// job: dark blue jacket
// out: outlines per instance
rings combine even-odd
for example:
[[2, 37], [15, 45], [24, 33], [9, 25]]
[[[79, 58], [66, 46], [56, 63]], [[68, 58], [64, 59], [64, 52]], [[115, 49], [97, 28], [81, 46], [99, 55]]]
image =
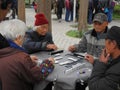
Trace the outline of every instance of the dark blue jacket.
[[46, 35], [44, 36], [39, 35], [36, 31], [30, 30], [26, 32], [25, 39], [23, 43], [23, 47], [29, 52], [27, 53], [34, 53], [35, 52], [47, 50], [46, 46], [48, 45], [46, 44], [53, 44], [54, 43], [52, 39], [52, 37], [50, 33], [46, 33]]

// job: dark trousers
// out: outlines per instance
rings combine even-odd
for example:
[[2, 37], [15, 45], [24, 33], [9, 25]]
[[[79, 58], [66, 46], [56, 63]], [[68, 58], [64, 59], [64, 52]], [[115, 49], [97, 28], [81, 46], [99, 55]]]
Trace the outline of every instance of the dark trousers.
[[75, 90], [85, 90], [88, 84], [86, 83], [76, 82]]
[[53, 82], [51, 82], [43, 89], [46, 90], [52, 90]]

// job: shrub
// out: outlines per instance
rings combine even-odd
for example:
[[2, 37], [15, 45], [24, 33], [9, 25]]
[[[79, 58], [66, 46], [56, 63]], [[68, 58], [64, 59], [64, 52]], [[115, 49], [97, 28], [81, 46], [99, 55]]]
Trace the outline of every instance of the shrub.
[[120, 5], [116, 5], [114, 8], [114, 12], [112, 13], [116, 14], [119, 14], [120, 16]]

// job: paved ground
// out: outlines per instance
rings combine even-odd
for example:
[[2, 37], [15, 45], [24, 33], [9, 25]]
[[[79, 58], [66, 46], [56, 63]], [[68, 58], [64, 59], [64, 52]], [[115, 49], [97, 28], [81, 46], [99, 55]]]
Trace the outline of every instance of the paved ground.
[[[76, 38], [71, 38], [73, 37], [66, 36], [66, 32], [72, 29], [71, 25], [75, 25], [77, 23], [73, 22], [65, 22], [64, 19], [65, 16], [63, 15], [62, 19], [63, 17], [63, 19], [61, 23], [60, 24], [57, 20], [57, 18], [55, 14], [52, 14], [52, 31], [53, 39], [55, 43], [60, 49], [64, 49], [67, 50], [68, 46], [72, 45], [73, 44], [78, 43], [80, 39]], [[31, 8], [28, 9], [27, 7], [26, 12], [26, 24], [29, 26], [33, 26], [34, 24], [34, 17], [35, 13], [33, 9]], [[115, 20], [117, 21], [112, 21], [109, 25], [109, 27], [114, 26], [112, 25], [120, 26], [120, 20]]]

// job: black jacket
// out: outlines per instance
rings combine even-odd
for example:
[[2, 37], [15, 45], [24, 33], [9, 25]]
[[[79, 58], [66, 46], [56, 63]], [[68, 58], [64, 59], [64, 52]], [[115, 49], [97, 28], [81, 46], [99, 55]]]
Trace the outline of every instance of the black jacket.
[[94, 68], [93, 69], [92, 74], [89, 81], [89, 90], [120, 90], [120, 69], [119, 71], [120, 65], [120, 55], [117, 59], [111, 60], [110, 61], [108, 64], [105, 64], [101, 62], [96, 60], [94, 64]]
[[10, 46], [7, 40], [0, 34], [0, 49]]

